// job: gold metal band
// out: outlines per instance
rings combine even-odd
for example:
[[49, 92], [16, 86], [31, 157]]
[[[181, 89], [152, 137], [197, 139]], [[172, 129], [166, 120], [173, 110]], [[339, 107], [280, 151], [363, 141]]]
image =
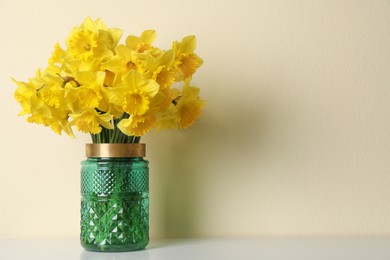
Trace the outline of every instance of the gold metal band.
[[93, 157], [117, 158], [132, 157], [145, 157], [145, 144], [143, 143], [103, 143], [99, 144], [86, 144], [86, 155], [88, 158]]

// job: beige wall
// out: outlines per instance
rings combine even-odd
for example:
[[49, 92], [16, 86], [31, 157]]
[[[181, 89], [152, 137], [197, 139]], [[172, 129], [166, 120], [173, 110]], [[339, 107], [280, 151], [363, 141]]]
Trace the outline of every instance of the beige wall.
[[157, 46], [168, 48], [171, 41], [193, 33], [198, 37], [197, 53], [206, 61], [193, 80], [202, 89], [201, 93], [207, 104], [202, 117], [194, 127], [186, 131], [151, 133], [143, 139], [147, 144], [151, 170], [151, 237], [204, 236], [390, 236], [390, 1], [215, 1], [211, 0], [157, 1], [97, 1], [1, 0], [0, 5], [1, 42], [0, 55], [0, 109], [1, 113], [0, 186], [0, 238], [77, 237], [79, 230], [79, 162], [84, 159], [84, 145], [90, 138], [81, 134], [74, 140], [65, 136], [61, 137], [42, 127], [28, 124], [18, 116], [19, 108], [13, 98], [14, 86], [8, 78], [24, 80], [32, 76], [38, 67], [44, 67], [56, 41], [63, 43], [68, 32], [88, 15], [94, 18], [102, 17], [109, 27], [123, 27], [125, 34], [139, 34], [143, 29], [154, 28], [158, 34]]

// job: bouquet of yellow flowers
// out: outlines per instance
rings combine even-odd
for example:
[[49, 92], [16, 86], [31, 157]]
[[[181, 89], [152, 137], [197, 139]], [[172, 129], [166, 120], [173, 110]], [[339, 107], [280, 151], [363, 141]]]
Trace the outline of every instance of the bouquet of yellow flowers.
[[46, 69], [37, 71], [35, 77], [26, 82], [13, 81], [18, 85], [14, 95], [22, 108], [20, 115], [29, 115], [26, 121], [48, 126], [58, 134], [64, 132], [74, 138], [72, 127], [74, 126], [80, 131], [91, 134], [94, 143], [130, 143], [139, 142], [140, 137], [153, 128], [161, 129], [174, 128], [172, 129], [186, 128], [193, 124], [199, 116], [205, 102], [199, 98], [199, 88], [191, 85], [189, 80], [204, 61], [194, 53], [196, 42], [195, 36], [184, 37], [180, 42], [174, 41], [170, 50], [162, 50], [152, 45], [156, 37], [155, 30], [146, 30], [139, 36], [128, 35], [124, 44], [118, 44], [123, 32], [119, 29], [107, 27], [100, 18], [95, 21], [87, 17], [80, 26], [73, 29], [66, 40], [66, 48], [62, 49], [57, 42]]

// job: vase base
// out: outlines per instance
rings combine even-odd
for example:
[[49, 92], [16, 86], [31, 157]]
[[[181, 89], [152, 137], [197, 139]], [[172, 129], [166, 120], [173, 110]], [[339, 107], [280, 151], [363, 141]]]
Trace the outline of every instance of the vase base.
[[148, 244], [147, 242], [131, 244], [121, 245], [104, 245], [88, 244], [81, 241], [81, 245], [85, 250], [93, 252], [126, 252], [144, 250]]

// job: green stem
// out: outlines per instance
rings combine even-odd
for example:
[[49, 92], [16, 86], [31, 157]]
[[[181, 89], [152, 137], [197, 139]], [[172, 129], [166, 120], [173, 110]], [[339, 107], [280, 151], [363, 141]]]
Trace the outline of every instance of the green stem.
[[117, 126], [117, 125], [120, 121], [121, 120], [125, 118], [129, 118], [129, 114], [123, 114], [121, 118], [115, 119], [113, 120], [114, 128], [115, 129], [107, 129], [103, 127], [101, 132], [98, 134], [91, 134], [92, 142], [95, 143], [139, 143], [141, 138], [140, 136], [128, 136], [121, 132]]
[[139, 143], [141, 138], [141, 136], [136, 136], [134, 139], [134, 143]]

